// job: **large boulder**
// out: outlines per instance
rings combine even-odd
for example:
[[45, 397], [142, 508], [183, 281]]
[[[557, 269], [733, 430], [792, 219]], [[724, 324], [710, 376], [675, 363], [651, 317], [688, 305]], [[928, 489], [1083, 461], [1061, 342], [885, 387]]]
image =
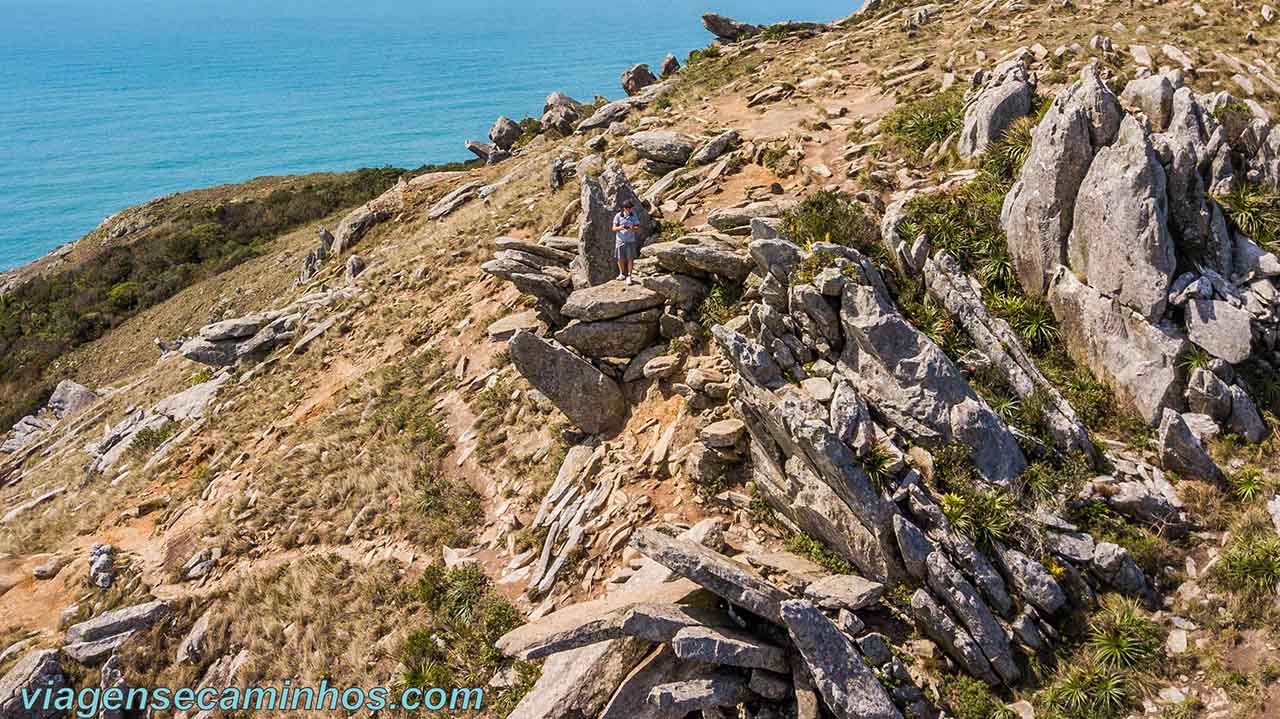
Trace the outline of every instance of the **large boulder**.
[[60, 419], [77, 413], [98, 400], [98, 395], [89, 388], [70, 380], [63, 380], [56, 386], [46, 406]]
[[1098, 151], [1082, 183], [1075, 202], [1073, 226], [1068, 245], [1068, 264], [1083, 281], [1134, 310], [1150, 322], [1158, 322], [1164, 314], [1176, 261], [1173, 243], [1167, 231], [1166, 176], [1145, 129], [1135, 117], [1127, 116], [1122, 123], [1115, 143]]
[[565, 316], [585, 321], [595, 321], [618, 318], [626, 315], [661, 306], [666, 298], [660, 293], [640, 285], [628, 285], [616, 280], [604, 284], [578, 290], [570, 295], [561, 310]]
[[684, 165], [693, 153], [695, 145], [692, 139], [680, 133], [668, 130], [644, 130], [628, 136], [627, 142], [642, 158], [672, 165]]
[[[44, 703], [46, 693], [55, 693], [69, 685], [58, 661], [58, 651], [54, 649], [37, 649], [29, 652], [16, 662], [0, 680], [0, 719], [51, 719], [62, 716], [64, 712]], [[24, 701], [24, 693], [35, 697], [38, 701], [34, 708], [28, 708]]]
[[500, 116], [489, 131], [489, 137], [492, 143], [502, 150], [509, 151], [517, 140], [522, 136], [523, 130], [519, 124], [507, 117]]
[[1015, 272], [1024, 289], [1032, 295], [1044, 295], [1057, 265], [1065, 264], [1067, 239], [1071, 233], [1077, 192], [1090, 167], [1095, 150], [1111, 142], [1120, 124], [1121, 112], [1118, 101], [1097, 75], [1096, 68], [1089, 66], [1082, 72], [1081, 79], [1058, 94], [1045, 116], [1033, 132], [1031, 146], [1020, 176], [1005, 198], [1001, 218]]
[[611, 319], [585, 322], [576, 319], [555, 334], [556, 340], [588, 357], [596, 358], [613, 357], [633, 357], [654, 343], [659, 333], [659, 311], [655, 309]]
[[1225, 477], [1181, 415], [1174, 410], [1166, 408], [1163, 412], [1158, 434], [1158, 446], [1161, 464], [1164, 469], [1175, 472], [1182, 478], [1199, 480], [1222, 481]]
[[1233, 306], [1225, 301], [1196, 299], [1188, 303], [1186, 317], [1189, 339], [1212, 355], [1234, 365], [1249, 359], [1252, 349], [1251, 315], [1248, 311]]
[[916, 589], [911, 598], [912, 617], [926, 636], [936, 642], [965, 672], [994, 686], [1000, 683], [985, 655], [974, 639], [926, 589]]
[[522, 329], [516, 332], [508, 342], [512, 360], [519, 371], [533, 386], [549, 398], [576, 426], [591, 434], [606, 433], [620, 428], [627, 414], [627, 403], [617, 383], [602, 373], [589, 363], [557, 343], [550, 342]]
[[636, 64], [624, 71], [621, 77], [621, 86], [629, 96], [635, 95], [645, 88], [656, 83], [658, 79], [652, 72], [647, 64]]
[[957, 150], [963, 158], [983, 153], [991, 143], [996, 141], [1016, 119], [1028, 115], [1031, 111], [1033, 88], [1027, 66], [1019, 59], [1014, 59], [998, 66], [983, 86], [966, 105]]
[[860, 394], [894, 425], [922, 444], [939, 446], [957, 442], [971, 447], [975, 469], [985, 481], [1008, 487], [1028, 464], [1012, 433], [994, 411], [973, 392], [956, 366], [937, 345], [904, 319], [881, 290], [869, 284], [850, 282], [844, 288], [840, 315], [845, 337], [845, 349], [841, 359], [842, 374], [857, 388]]
[[1142, 316], [1081, 282], [1066, 267], [1060, 267], [1049, 288], [1048, 301], [1059, 322], [1062, 339], [1070, 355], [1111, 387], [1122, 404], [1131, 408], [1152, 425], [1158, 423], [1165, 408], [1182, 409], [1184, 381], [1180, 361], [1189, 346], [1185, 338], [1168, 326], [1148, 323]]
[[704, 165], [714, 161], [736, 146], [741, 140], [740, 134], [735, 130], [729, 130], [708, 141], [693, 154], [692, 158], [693, 164]]
[[707, 30], [721, 39], [734, 42], [759, 34], [762, 30], [759, 26], [746, 23], [715, 13], [705, 13], [702, 17], [702, 23]]
[[582, 133], [595, 129], [604, 128], [624, 119], [633, 110], [633, 105], [626, 101], [614, 101], [601, 106], [590, 116], [578, 124], [576, 131]]
[[673, 241], [662, 242], [642, 247], [641, 256], [655, 258], [660, 266], [673, 272], [704, 277], [713, 277], [737, 283], [743, 281], [751, 271], [753, 263], [747, 253], [713, 237], [694, 235], [679, 238]]

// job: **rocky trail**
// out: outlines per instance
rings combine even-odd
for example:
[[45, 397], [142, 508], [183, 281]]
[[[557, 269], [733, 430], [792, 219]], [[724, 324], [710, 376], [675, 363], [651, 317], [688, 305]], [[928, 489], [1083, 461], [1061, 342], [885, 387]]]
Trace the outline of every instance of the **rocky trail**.
[[[81, 350], [43, 410], [17, 422], [0, 447], [0, 607], [8, 622], [0, 664], [0, 718], [24, 716], [15, 701], [21, 687], [217, 685], [327, 678], [354, 684], [487, 686], [490, 715], [519, 718], [639, 717], [1271, 717], [1279, 704], [1280, 464], [1275, 458], [1280, 358], [1280, 146], [1275, 9], [1241, 2], [871, 2], [841, 21], [757, 26], [708, 13], [703, 24], [718, 39], [686, 60], [628, 67], [620, 79], [625, 98], [584, 103], [553, 91], [539, 118], [498, 118], [485, 141], [466, 141], [483, 167], [407, 176], [380, 197], [285, 238], [222, 285], [194, 287]], [[628, 199], [637, 205], [643, 243], [632, 282], [617, 281], [611, 216]], [[182, 328], [162, 324], [174, 312], [208, 319]]]

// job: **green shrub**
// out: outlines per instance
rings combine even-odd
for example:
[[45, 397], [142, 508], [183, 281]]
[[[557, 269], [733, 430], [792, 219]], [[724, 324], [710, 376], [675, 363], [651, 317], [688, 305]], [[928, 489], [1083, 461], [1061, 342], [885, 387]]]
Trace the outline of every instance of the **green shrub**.
[[1102, 608], [1093, 617], [1090, 623], [1088, 644], [1098, 665], [1103, 668], [1113, 670], [1136, 669], [1157, 657], [1161, 644], [1160, 630], [1157, 624], [1148, 617], [1133, 599], [1116, 595], [1108, 595], [1103, 602]]
[[1009, 125], [998, 140], [990, 145], [983, 157], [982, 168], [997, 177], [1010, 182], [1017, 178], [1028, 155], [1032, 140], [1032, 133], [1039, 119], [1034, 116], [1028, 116], [1017, 119]]
[[1226, 589], [1251, 597], [1261, 597], [1274, 595], [1280, 579], [1280, 539], [1265, 515], [1247, 517], [1232, 535], [1213, 571], [1220, 584]]
[[1120, 716], [1140, 698], [1140, 693], [1127, 673], [1120, 671], [1103, 668], [1089, 661], [1071, 663], [1041, 695], [1041, 705], [1050, 719], [1114, 719]]
[[783, 214], [783, 233], [794, 242], [807, 248], [818, 241], [853, 247], [868, 253], [879, 247], [879, 231], [875, 222], [868, 217], [862, 207], [838, 192], [823, 190], [808, 195], [799, 205]]
[[736, 316], [739, 312], [739, 306], [743, 290], [742, 285], [717, 283], [711, 289], [695, 310], [694, 314], [695, 320], [707, 333], [715, 325], [724, 323]]
[[157, 427], [147, 427], [140, 430], [133, 436], [128, 448], [128, 453], [136, 458], [144, 458], [149, 456], [174, 434], [177, 428], [177, 422], [167, 422]]
[[1280, 196], [1255, 184], [1243, 182], [1237, 184], [1236, 188], [1230, 192], [1215, 198], [1223, 208], [1226, 215], [1233, 225], [1268, 251], [1274, 252], [1280, 251], [1280, 235], [1276, 235], [1280, 228]]
[[952, 527], [983, 547], [992, 547], [996, 542], [1007, 543], [1019, 521], [1016, 499], [1009, 493], [999, 489], [985, 490], [956, 488], [942, 495], [940, 504]]
[[1274, 489], [1275, 482], [1265, 475], [1262, 469], [1254, 465], [1246, 465], [1232, 474], [1230, 478], [1233, 494], [1244, 503], [1252, 502], [1265, 496], [1270, 490]]
[[963, 675], [950, 675], [945, 678], [941, 693], [945, 706], [956, 719], [1015, 719], [1016, 715], [999, 699], [983, 681]]
[[808, 558], [827, 569], [836, 574], [856, 574], [856, 570], [851, 564], [820, 541], [805, 534], [795, 534], [788, 539], [785, 546], [788, 551]]
[[[465, 563], [450, 570], [431, 564], [424, 572], [409, 599], [422, 605], [421, 617], [423, 625], [409, 634], [401, 647], [400, 653], [404, 671], [397, 682], [402, 687], [483, 687], [505, 660], [495, 645], [498, 638], [523, 623], [519, 613], [509, 602], [495, 591], [482, 566], [477, 563]], [[522, 680], [516, 687], [498, 692], [497, 697], [485, 696], [486, 702], [491, 704], [498, 700], [511, 701], [508, 691], [526, 692], [532, 681], [525, 681], [527, 674], [537, 674], [533, 667], [516, 665]]]
[[959, 87], [900, 106], [886, 115], [881, 123], [881, 129], [914, 152], [921, 153], [935, 143], [939, 142], [960, 129], [963, 117], [964, 88]]

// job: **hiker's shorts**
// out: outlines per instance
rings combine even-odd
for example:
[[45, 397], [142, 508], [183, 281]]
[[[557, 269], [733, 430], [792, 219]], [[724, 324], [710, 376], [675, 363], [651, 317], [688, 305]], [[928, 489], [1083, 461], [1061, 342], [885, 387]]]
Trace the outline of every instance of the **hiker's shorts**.
[[638, 242], [616, 242], [615, 246], [617, 261], [633, 261], [637, 259], [638, 253]]

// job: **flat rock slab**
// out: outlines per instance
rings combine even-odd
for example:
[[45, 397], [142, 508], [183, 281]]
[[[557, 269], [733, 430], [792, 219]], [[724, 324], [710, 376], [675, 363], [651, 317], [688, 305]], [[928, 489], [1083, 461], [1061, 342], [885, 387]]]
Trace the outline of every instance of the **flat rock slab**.
[[134, 634], [132, 630], [103, 639], [69, 644], [62, 647], [62, 652], [84, 666], [95, 666], [107, 660], [109, 656], [127, 641]]
[[[506, 655], [526, 660], [542, 657], [576, 648], [633, 634], [657, 642], [667, 640], [683, 627], [699, 623], [710, 616], [693, 614], [696, 610], [673, 606], [699, 591], [699, 586], [688, 580], [679, 580], [633, 589], [623, 589], [603, 598], [571, 605], [508, 632], [497, 641], [496, 647]], [[676, 625], [666, 637], [662, 636], [662, 627]]]
[[68, 644], [91, 642], [147, 627], [168, 613], [170, 607], [163, 600], [154, 601], [104, 613], [91, 619], [72, 626], [66, 631], [65, 639]]
[[780, 624], [779, 606], [788, 596], [785, 592], [762, 579], [749, 569], [714, 551], [689, 541], [669, 537], [651, 529], [640, 529], [632, 534], [631, 543], [638, 551], [674, 572], [691, 580], [715, 594], [764, 618]]
[[834, 575], [811, 583], [805, 590], [805, 596], [823, 609], [834, 610], [845, 609], [856, 611], [878, 603], [884, 592], [883, 585], [856, 575]]
[[695, 626], [682, 629], [670, 640], [672, 648], [678, 658], [706, 663], [767, 670], [780, 673], [788, 670], [787, 654], [782, 648], [762, 642], [751, 635], [734, 629], [720, 629], [709, 627]]
[[813, 676], [816, 685], [831, 712], [840, 719], [901, 719], [901, 715], [871, 669], [862, 658], [856, 646], [813, 604], [804, 600], [788, 600], [781, 604], [781, 615], [791, 636]]
[[560, 312], [568, 317], [585, 321], [596, 321], [615, 318], [643, 310], [661, 306], [666, 299], [663, 295], [640, 284], [628, 285], [621, 281], [615, 280], [602, 284], [574, 291], [568, 298]]
[[699, 679], [655, 686], [649, 693], [648, 701], [660, 710], [660, 716], [675, 719], [693, 712], [714, 707], [728, 707], [735, 706], [749, 699], [752, 695], [747, 684], [747, 679], [739, 675], [726, 673], [703, 679]]
[[526, 330], [536, 334], [546, 330], [546, 326], [538, 319], [536, 310], [528, 310], [523, 312], [512, 314], [495, 321], [488, 326], [487, 333], [490, 339], [496, 341], [506, 341], [519, 330]]
[[549, 342], [527, 331], [520, 330], [516, 332], [508, 342], [513, 362], [524, 377], [536, 388], [542, 392], [575, 424], [588, 433], [595, 434], [613, 431], [621, 426], [627, 412], [627, 402], [616, 382], [606, 376], [588, 362], [560, 345]]

